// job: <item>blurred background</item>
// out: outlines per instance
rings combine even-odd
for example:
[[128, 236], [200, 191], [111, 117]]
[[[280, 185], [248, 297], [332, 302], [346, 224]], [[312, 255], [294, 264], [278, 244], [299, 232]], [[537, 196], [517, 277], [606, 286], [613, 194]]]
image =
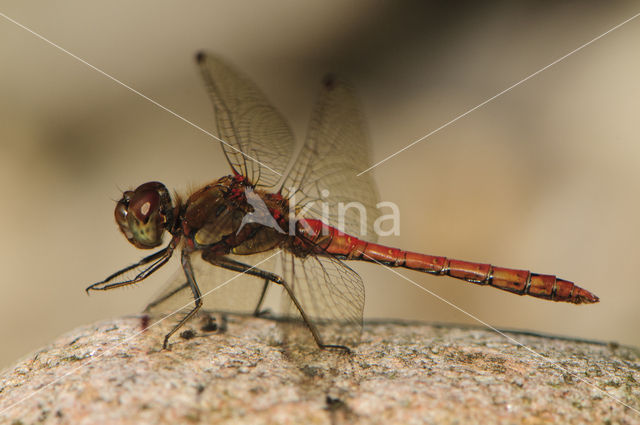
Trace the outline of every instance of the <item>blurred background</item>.
[[[599, 294], [601, 303], [589, 306], [554, 303], [404, 270], [408, 277], [492, 325], [640, 346], [638, 302], [640, 298], [639, 267], [640, 111], [640, 18], [636, 19], [373, 170], [383, 200], [395, 202], [401, 210], [401, 234], [382, 241], [409, 250], [559, 275]], [[321, 76], [328, 71], [340, 73], [356, 85], [371, 134], [374, 162], [382, 159], [639, 12], [636, 2], [558, 1], [476, 2], [277, 1], [265, 2], [156, 1], [86, 3], [78, 0], [24, 2], [4, 0], [0, 11], [207, 130], [213, 130], [212, 110], [192, 58], [196, 50], [205, 49], [219, 54], [251, 77], [288, 119], [301, 142]], [[2, 239], [0, 259], [0, 368], [75, 327], [114, 316], [138, 313], [165, 282], [171, 267], [136, 288], [85, 296], [85, 287], [145, 255], [122, 238], [113, 220], [114, 202], [124, 190], [155, 179], [182, 193], [229, 172], [216, 141], [8, 21], [0, 17], [0, 175]], [[474, 320], [376, 265], [355, 265], [367, 284], [366, 316], [473, 324]]]

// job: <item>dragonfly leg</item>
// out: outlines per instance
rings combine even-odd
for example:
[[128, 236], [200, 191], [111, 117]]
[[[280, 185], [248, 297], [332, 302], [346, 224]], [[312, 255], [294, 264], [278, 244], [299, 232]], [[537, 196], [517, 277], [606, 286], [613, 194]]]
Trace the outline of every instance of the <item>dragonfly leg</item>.
[[341, 350], [348, 354], [352, 352], [348, 347], [342, 345], [326, 344], [323, 343], [317, 329], [306, 314], [300, 303], [290, 287], [286, 281], [281, 280], [280, 284], [284, 287], [292, 301], [298, 310], [302, 317], [305, 323], [309, 329], [317, 345], [322, 349], [336, 349]]
[[266, 315], [269, 313], [269, 309], [263, 310], [261, 308], [263, 302], [265, 297], [269, 282], [269, 279], [265, 279], [261, 294], [253, 313], [253, 316], [257, 317], [261, 317]]
[[[87, 293], [91, 290], [105, 290], [114, 289], [119, 287], [137, 283], [143, 280], [160, 268], [171, 258], [173, 251], [173, 246], [169, 246], [144, 258], [137, 263], [124, 268], [114, 273], [103, 280], [93, 284], [86, 288]], [[132, 279], [127, 279], [123, 281], [111, 283], [107, 283], [122, 275], [141, 266], [147, 266], [142, 270]]]
[[317, 329], [305, 312], [293, 291], [286, 281], [280, 276], [276, 274], [239, 262], [227, 257], [217, 257], [204, 252], [202, 258], [212, 264], [225, 268], [265, 279], [265, 285], [258, 307], [261, 305], [267, 285], [269, 281], [283, 286], [289, 296], [299, 312], [305, 324], [310, 331], [318, 347], [322, 349], [338, 349], [350, 354], [351, 350], [347, 347], [342, 345], [324, 344]]
[[167, 349], [169, 338], [197, 313], [202, 306], [201, 292], [195, 279], [189, 255], [191, 254], [186, 250], [182, 251], [181, 261], [183, 269], [187, 279], [186, 284], [190, 285], [194, 298], [195, 307], [189, 311], [171, 331], [167, 334], [165, 336], [163, 344], [163, 349]]
[[217, 256], [204, 251], [202, 258], [206, 261], [216, 266], [246, 274], [264, 279], [264, 284], [258, 301], [253, 313], [253, 316], [258, 317], [263, 316], [268, 310], [262, 310], [261, 307], [265, 297], [269, 282], [279, 283], [280, 277], [274, 274], [261, 269], [258, 269], [249, 265], [224, 256]]

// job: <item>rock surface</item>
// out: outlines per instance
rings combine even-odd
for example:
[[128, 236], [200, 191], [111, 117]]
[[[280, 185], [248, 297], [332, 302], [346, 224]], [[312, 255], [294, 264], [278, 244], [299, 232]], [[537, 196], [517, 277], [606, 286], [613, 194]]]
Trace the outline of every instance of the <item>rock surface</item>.
[[282, 346], [275, 321], [229, 315], [225, 331], [203, 333], [197, 321], [190, 325], [194, 332], [174, 339], [170, 350], [160, 350], [163, 337], [172, 324], [167, 321], [141, 332], [145, 324], [143, 317], [129, 317], [78, 328], [21, 361], [0, 376], [0, 424], [208, 424], [212, 423], [265, 424], [329, 424], [352, 423], [372, 424], [563, 423], [640, 423], [640, 353], [632, 348], [509, 332], [505, 334], [525, 345], [521, 346], [491, 330], [411, 323], [383, 322], [365, 324], [362, 342], [351, 355], [315, 349], [304, 353], [295, 348]]

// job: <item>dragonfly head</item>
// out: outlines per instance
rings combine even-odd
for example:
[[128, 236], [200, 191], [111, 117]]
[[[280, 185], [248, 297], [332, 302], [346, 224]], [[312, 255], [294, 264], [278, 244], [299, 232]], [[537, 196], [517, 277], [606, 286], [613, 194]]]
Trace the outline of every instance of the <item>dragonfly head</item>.
[[173, 210], [171, 198], [167, 189], [161, 182], [149, 182], [143, 184], [134, 190], [124, 192], [115, 209], [115, 219], [121, 231], [129, 241], [138, 248], [147, 249], [153, 248], [162, 244], [162, 237], [165, 230], [170, 230], [173, 224]]

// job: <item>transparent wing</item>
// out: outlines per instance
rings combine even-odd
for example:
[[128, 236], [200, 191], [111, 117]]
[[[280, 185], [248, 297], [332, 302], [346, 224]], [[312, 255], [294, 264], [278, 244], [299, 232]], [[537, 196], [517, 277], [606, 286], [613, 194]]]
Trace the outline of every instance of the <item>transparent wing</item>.
[[247, 177], [254, 184], [264, 187], [272, 187], [279, 181], [287, 166], [294, 146], [294, 140], [290, 128], [280, 114], [270, 103], [264, 95], [252, 81], [215, 56], [202, 52], [197, 55], [197, 61], [214, 108], [218, 138], [222, 139], [221, 145], [228, 161], [234, 171]]
[[[332, 344], [354, 346], [359, 342], [361, 336], [364, 304], [364, 287], [361, 277], [344, 263], [330, 256], [309, 256], [305, 258], [297, 257], [290, 253], [283, 252], [282, 256], [283, 276], [292, 288], [295, 295], [312, 324], [316, 327], [324, 344]], [[288, 328], [285, 336], [301, 339], [313, 344], [309, 330], [305, 328], [298, 310], [292, 302], [286, 291], [283, 291], [283, 315], [296, 320], [298, 325], [285, 324]], [[298, 330], [291, 329], [294, 325]]]
[[[370, 151], [367, 132], [353, 90], [344, 82], [332, 76], [328, 76], [324, 79], [319, 98], [313, 112], [305, 143], [283, 184], [282, 192], [294, 201], [296, 206], [303, 209], [302, 215], [321, 219], [328, 224], [354, 235], [375, 239], [373, 224], [379, 213], [375, 207], [379, 197], [370, 173], [358, 177], [357, 174], [370, 166]], [[341, 214], [339, 205], [347, 206], [350, 202], [357, 202], [356, 206], [349, 207]], [[361, 217], [363, 211], [366, 217]]]
[[[252, 313], [258, 303], [265, 281], [256, 277], [215, 266], [205, 261], [201, 257], [202, 251], [196, 251], [191, 255], [191, 260], [197, 282], [202, 294], [203, 308], [208, 311], [239, 313]], [[166, 285], [146, 308], [145, 312], [155, 315], [166, 315], [176, 312], [181, 309], [190, 310], [194, 304], [193, 296], [190, 288], [186, 283], [184, 273], [180, 267]], [[277, 256], [272, 252], [259, 254], [237, 256], [231, 255], [227, 256], [243, 263], [267, 270], [274, 270]]]

